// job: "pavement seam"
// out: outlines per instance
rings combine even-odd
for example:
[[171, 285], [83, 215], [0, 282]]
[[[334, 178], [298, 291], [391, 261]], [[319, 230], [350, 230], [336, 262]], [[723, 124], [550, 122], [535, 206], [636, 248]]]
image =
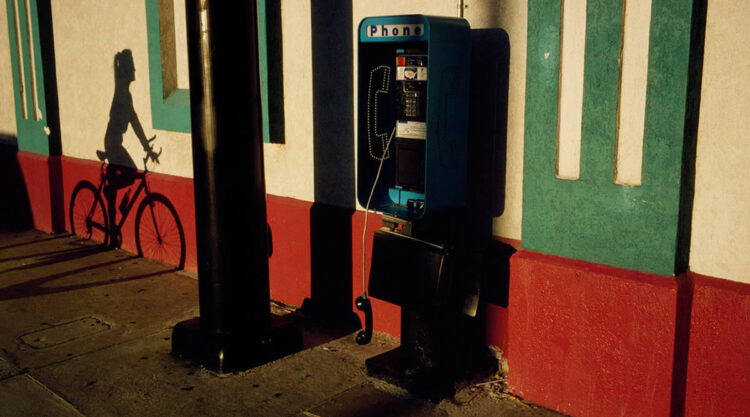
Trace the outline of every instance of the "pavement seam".
[[26, 373], [20, 372], [16, 373], [13, 373], [3, 377], [0, 377], [0, 382], [14, 378], [20, 376], [26, 375]]
[[14, 366], [12, 366], [12, 367], [9, 374], [2, 376], [0, 376], [0, 382], [19, 376], [21, 376], [29, 373], [29, 369], [21, 369]]
[[88, 417], [79, 410], [79, 409], [66, 399], [51, 389], [29, 374], [23, 375], [29, 379], [40, 387], [46, 392], [54, 398], [55, 398], [76, 414], [82, 417]]

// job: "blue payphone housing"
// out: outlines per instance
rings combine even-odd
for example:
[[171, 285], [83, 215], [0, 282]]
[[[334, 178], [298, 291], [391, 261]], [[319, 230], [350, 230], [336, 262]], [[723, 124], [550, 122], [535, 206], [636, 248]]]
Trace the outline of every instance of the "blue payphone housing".
[[[403, 219], [418, 220], [428, 214], [462, 206], [466, 199], [466, 175], [470, 41], [470, 27], [464, 19], [415, 15], [367, 17], [360, 24], [358, 34], [358, 82], [357, 197], [360, 204], [365, 207], [372, 189], [371, 209]], [[382, 167], [378, 182], [372, 190], [382, 158]]]
[[[355, 300], [355, 307], [365, 313], [365, 329], [356, 336], [357, 343], [368, 343], [372, 334], [372, 307], [367, 295], [401, 306], [401, 343], [399, 347], [365, 360], [369, 375], [397, 384], [416, 394], [436, 399], [452, 394], [458, 382], [480, 372], [496, 370], [497, 360], [487, 358], [483, 323], [478, 312], [481, 277], [474, 231], [468, 218], [475, 213], [467, 200], [467, 178], [469, 99], [472, 36], [468, 22], [460, 18], [406, 15], [364, 18], [359, 25], [358, 37], [357, 199], [361, 205], [382, 213], [383, 227], [373, 234], [369, 279], [366, 284], [363, 261], [363, 294]], [[483, 70], [482, 65], [475, 62], [474, 71]], [[367, 220], [362, 249], [364, 255]]]

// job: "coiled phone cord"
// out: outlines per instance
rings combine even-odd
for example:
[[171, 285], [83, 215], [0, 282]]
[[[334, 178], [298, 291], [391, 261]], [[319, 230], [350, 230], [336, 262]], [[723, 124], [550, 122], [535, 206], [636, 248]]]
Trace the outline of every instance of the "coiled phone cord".
[[370, 303], [367, 297], [366, 282], [366, 237], [368, 221], [369, 208], [373, 194], [379, 179], [384, 160], [387, 159], [387, 154], [390, 144], [395, 133], [396, 128], [394, 127], [384, 148], [382, 157], [377, 159], [381, 160], [365, 207], [365, 215], [362, 239], [362, 296], [357, 298], [356, 303], [357, 308], [365, 312], [365, 319], [366, 321], [365, 330], [359, 332], [356, 337], [357, 343], [362, 345], [369, 343], [372, 335], [372, 312]]

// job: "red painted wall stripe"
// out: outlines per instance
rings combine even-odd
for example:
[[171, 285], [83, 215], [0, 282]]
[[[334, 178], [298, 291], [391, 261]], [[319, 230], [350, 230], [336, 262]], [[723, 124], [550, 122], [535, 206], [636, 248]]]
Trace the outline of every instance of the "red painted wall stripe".
[[685, 417], [717, 417], [750, 415], [750, 285], [691, 273], [693, 284], [693, 299], [690, 329], [690, 347], [688, 355], [688, 363], [685, 402]]
[[507, 357], [508, 347], [508, 317], [509, 313], [508, 308], [506, 308], [489, 303], [485, 303], [486, 309], [486, 340], [487, 345], [494, 345], [501, 349]]
[[17, 160], [21, 170], [27, 193], [31, 210], [34, 227], [39, 230], [49, 233], [59, 232], [56, 221], [59, 217], [59, 213], [53, 211], [52, 191], [59, 192], [56, 190], [52, 190], [50, 182], [50, 158], [60, 158], [23, 151], [17, 151]]
[[[192, 179], [151, 172], [146, 176], [151, 192], [163, 194], [174, 206], [177, 212], [185, 234], [186, 248], [185, 270], [197, 272], [197, 265], [195, 227], [195, 215]], [[76, 185], [79, 181], [88, 180], [95, 186], [99, 185], [102, 164], [94, 161], [62, 156], [63, 187], [66, 230], [71, 231], [68, 214], [71, 195]], [[129, 213], [122, 228], [122, 249], [133, 253], [137, 252], [134, 235], [135, 219], [135, 209]], [[118, 202], [127, 189], [131, 189], [131, 197], [138, 183], [137, 182], [131, 186], [118, 191]], [[144, 197], [145, 193], [140, 193], [139, 201]], [[120, 219], [119, 211], [116, 219]]]
[[269, 260], [270, 276], [270, 293], [272, 299], [296, 306], [301, 306], [304, 300], [310, 296], [310, 221], [309, 211], [312, 203], [297, 200], [290, 198], [267, 195], [267, 218], [272, 232], [273, 254]]
[[521, 250], [511, 258], [511, 271], [508, 338], [509, 386], [515, 394], [544, 406], [575, 416], [665, 416], [670, 415], [678, 283], [675, 278], [627, 270]]

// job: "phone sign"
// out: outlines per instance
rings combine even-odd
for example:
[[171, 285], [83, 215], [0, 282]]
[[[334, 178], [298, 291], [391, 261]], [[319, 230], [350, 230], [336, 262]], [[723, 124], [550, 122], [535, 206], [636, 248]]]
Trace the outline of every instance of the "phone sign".
[[367, 25], [367, 36], [371, 38], [394, 37], [423, 36], [424, 31], [424, 24], [392, 24], [386, 25], [380, 24], [382, 25]]

